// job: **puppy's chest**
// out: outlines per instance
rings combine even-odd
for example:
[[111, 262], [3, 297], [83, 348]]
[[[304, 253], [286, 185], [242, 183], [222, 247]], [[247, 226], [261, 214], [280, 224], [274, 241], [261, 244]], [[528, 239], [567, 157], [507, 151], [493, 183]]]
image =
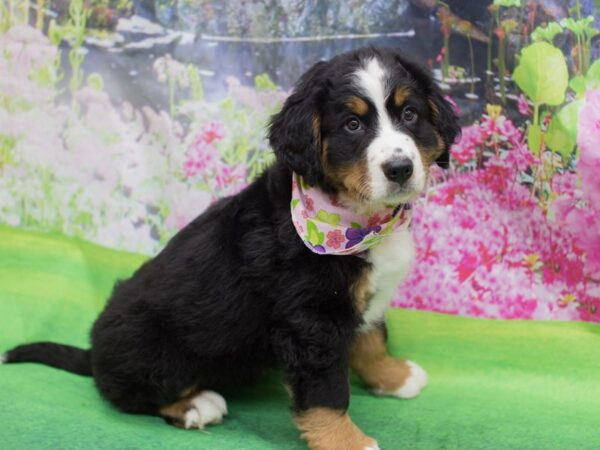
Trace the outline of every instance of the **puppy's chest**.
[[384, 313], [388, 306], [398, 286], [408, 273], [414, 259], [415, 253], [411, 234], [409, 230], [403, 230], [386, 237], [381, 243], [370, 250], [367, 259], [371, 263], [371, 267], [363, 272], [353, 284], [353, 291], [356, 308], [362, 314], [364, 323], [362, 327], [367, 329], [382, 321]]

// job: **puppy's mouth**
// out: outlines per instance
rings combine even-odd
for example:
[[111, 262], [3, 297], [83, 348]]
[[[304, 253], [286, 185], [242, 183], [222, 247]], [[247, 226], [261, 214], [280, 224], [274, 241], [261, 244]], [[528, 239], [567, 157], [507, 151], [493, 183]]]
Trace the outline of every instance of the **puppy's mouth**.
[[423, 193], [425, 189], [418, 189], [410, 182], [401, 185], [390, 183], [390, 186], [388, 190], [388, 194], [383, 198], [379, 200], [375, 199], [374, 202], [390, 204], [410, 203], [418, 199]]

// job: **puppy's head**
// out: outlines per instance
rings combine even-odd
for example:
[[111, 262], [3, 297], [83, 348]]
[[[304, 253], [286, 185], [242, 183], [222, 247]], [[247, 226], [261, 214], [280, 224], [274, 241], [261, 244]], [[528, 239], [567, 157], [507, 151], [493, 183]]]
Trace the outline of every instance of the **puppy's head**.
[[460, 129], [451, 105], [447, 102], [427, 71], [394, 50], [366, 48], [340, 55], [327, 62], [319, 62], [302, 76], [280, 112], [272, 118], [269, 133], [269, 140], [279, 161], [305, 178], [308, 183], [338, 194], [354, 204], [373, 205], [407, 202], [415, 198], [424, 190], [430, 164], [448, 165], [449, 149]]

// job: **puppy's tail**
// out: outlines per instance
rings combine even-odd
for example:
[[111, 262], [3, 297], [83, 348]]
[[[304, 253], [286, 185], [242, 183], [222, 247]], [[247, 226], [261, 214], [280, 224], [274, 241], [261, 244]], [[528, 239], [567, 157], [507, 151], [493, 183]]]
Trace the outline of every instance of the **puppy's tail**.
[[90, 351], [67, 345], [48, 342], [41, 342], [23, 345], [20, 345], [0, 356], [0, 363], [15, 363], [28, 362], [39, 363], [81, 375], [88, 376], [92, 376], [91, 355]]

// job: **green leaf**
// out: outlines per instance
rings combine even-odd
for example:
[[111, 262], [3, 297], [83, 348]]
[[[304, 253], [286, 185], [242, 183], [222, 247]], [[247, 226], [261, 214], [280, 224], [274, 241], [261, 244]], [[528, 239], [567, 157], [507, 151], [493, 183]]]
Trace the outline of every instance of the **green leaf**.
[[318, 227], [311, 221], [307, 219], [307, 234], [306, 239], [314, 246], [323, 244], [324, 239], [324, 233], [319, 231]]
[[555, 117], [550, 121], [545, 138], [545, 142], [548, 148], [562, 156], [563, 160], [567, 160], [572, 151], [575, 144], [575, 141], [570, 138], [569, 133], [565, 130], [557, 117]]
[[551, 22], [546, 26], [539, 26], [532, 32], [531, 36], [533, 40], [537, 42], [541, 41], [545, 41], [552, 44], [555, 37], [563, 31], [563, 29], [559, 23], [555, 22]]
[[87, 85], [91, 88], [97, 91], [101, 91], [103, 88], [104, 83], [101, 74], [100, 74], [96, 72], [89, 74], [87, 80]]
[[582, 99], [568, 104], [561, 109], [553, 118], [550, 123], [545, 139], [547, 146], [553, 151], [560, 154], [566, 162], [569, 158], [577, 141], [578, 123], [579, 112], [584, 103]]
[[261, 91], [273, 91], [277, 90], [277, 85], [272, 81], [267, 73], [262, 74], [258, 75], [254, 78], [256, 90]]
[[381, 241], [383, 237], [381, 236], [374, 236], [370, 238], [363, 241], [363, 245], [367, 247], [370, 247], [376, 245]]
[[569, 83], [569, 87], [575, 92], [577, 98], [582, 97], [585, 92], [585, 79], [582, 75], [578, 75], [571, 79]]
[[301, 199], [292, 199], [291, 204], [291, 208], [294, 209], [295, 209], [295, 207], [299, 204], [300, 200]]
[[528, 146], [532, 154], [537, 155], [540, 153], [541, 139], [541, 126], [537, 125], [530, 124], [528, 128], [528, 132], [527, 136]]
[[560, 24], [565, 28], [569, 30], [577, 36], [584, 37], [592, 38], [597, 31], [593, 28], [594, 16], [588, 16], [578, 20], [569, 17], [561, 20]]
[[496, 6], [509, 7], [521, 7], [521, 0], [494, 0], [493, 4]]
[[513, 77], [520, 89], [536, 104], [558, 105], [564, 102], [565, 92], [568, 85], [568, 71], [564, 55], [559, 49], [545, 42], [537, 42], [523, 49], [521, 55], [519, 63], [514, 72]]
[[351, 228], [363, 228], [361, 224], [355, 222], [351, 222]]
[[340, 222], [340, 217], [338, 214], [330, 213], [322, 209], [320, 209], [317, 214], [315, 218], [315, 220], [317, 220], [334, 226], [338, 226]]
[[585, 77], [585, 90], [591, 90], [600, 87], [600, 59], [598, 59], [590, 66], [587, 73]]

